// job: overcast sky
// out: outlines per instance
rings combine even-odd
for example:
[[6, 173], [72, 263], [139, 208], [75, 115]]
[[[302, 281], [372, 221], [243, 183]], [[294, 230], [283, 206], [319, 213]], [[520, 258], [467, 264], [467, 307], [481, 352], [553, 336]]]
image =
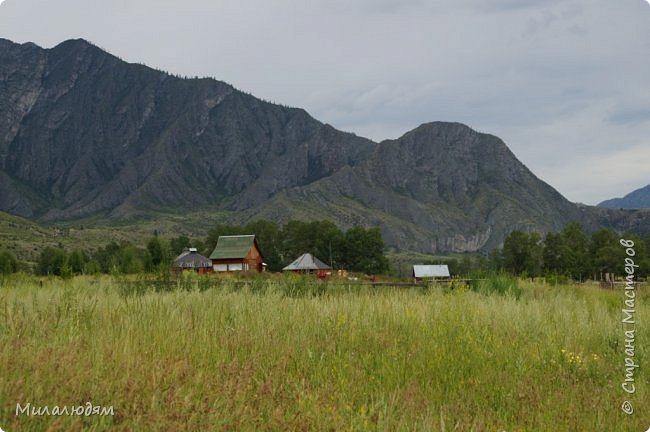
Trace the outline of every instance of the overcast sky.
[[479, 131], [498, 135], [535, 174], [573, 201], [592, 204], [624, 194], [650, 183], [650, 5], [644, 0], [185, 0], [181, 1], [160, 0], [6, 0], [0, 3], [0, 37], [51, 47], [68, 38], [84, 38], [126, 60], [141, 63], [181, 75], [215, 77], [266, 100], [304, 108], [315, 117], [340, 129], [378, 140], [397, 137], [424, 122], [439, 120], [463, 122]]

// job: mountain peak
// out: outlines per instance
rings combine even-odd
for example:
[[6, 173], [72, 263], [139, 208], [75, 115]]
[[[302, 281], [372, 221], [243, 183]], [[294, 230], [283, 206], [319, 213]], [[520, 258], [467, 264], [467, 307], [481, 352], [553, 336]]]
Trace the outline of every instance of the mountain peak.
[[419, 140], [450, 139], [474, 136], [478, 133], [468, 126], [462, 123], [456, 122], [435, 121], [422, 124], [412, 130], [407, 132], [398, 139], [403, 140]]
[[112, 56], [111, 54], [103, 50], [90, 42], [86, 40], [81, 38], [75, 39], [69, 39], [62, 42], [58, 44], [52, 48], [47, 50], [49, 52], [54, 53], [54, 55], [61, 55], [65, 56], [67, 53], [78, 52], [86, 52], [90, 51], [96, 54], [100, 54], [108, 56]]
[[472, 128], [465, 124], [459, 122], [437, 121], [433, 121], [431, 122], [427, 122], [420, 125], [412, 131], [426, 131], [449, 130], [453, 130], [471, 132], [475, 132]]
[[616, 208], [629, 209], [633, 209], [650, 208], [650, 184], [646, 186], [633, 191], [621, 198], [616, 198], [604, 201], [598, 204], [598, 207], [618, 209]]
[[82, 38], [71, 38], [73, 39], [68, 39], [61, 42], [54, 47], [55, 48], [73, 47], [82, 46], [95, 46], [88, 41]]

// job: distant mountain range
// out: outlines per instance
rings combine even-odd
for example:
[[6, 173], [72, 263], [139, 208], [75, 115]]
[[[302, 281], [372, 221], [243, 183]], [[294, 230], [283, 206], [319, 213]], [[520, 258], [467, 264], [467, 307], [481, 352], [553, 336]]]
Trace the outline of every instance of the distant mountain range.
[[512, 229], [544, 231], [560, 229], [569, 222], [578, 221], [592, 230], [605, 225], [619, 230], [650, 231], [650, 213], [600, 209], [571, 203], [527, 169], [498, 137], [476, 132], [461, 123], [426, 123], [397, 139], [377, 143], [317, 121], [303, 110], [265, 102], [214, 79], [182, 79], [141, 65], [126, 63], [83, 40], [68, 40], [51, 49], [0, 39], [0, 210], [42, 222], [87, 219], [103, 223], [162, 214], [204, 210], [221, 212], [231, 221], [243, 222], [260, 217], [282, 222], [292, 218], [332, 220], [344, 228], [357, 224], [380, 226], [387, 244], [398, 248], [432, 253], [477, 251], [497, 246]]
[[598, 204], [599, 207], [618, 209], [646, 209], [650, 208], [650, 185], [636, 190], [626, 195], [622, 198], [616, 198], [604, 201]]

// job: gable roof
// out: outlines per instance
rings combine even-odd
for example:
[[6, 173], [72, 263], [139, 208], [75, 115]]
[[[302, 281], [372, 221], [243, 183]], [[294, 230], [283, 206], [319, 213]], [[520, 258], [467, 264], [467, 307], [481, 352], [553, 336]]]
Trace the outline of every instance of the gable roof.
[[210, 268], [212, 265], [209, 259], [204, 256], [200, 254], [193, 248], [182, 252], [179, 256], [174, 259], [173, 266], [176, 268]]
[[331, 269], [331, 267], [327, 265], [314, 256], [310, 253], [305, 253], [299, 257], [290, 264], [282, 269], [284, 271], [307, 270], [322, 270]]
[[254, 235], [234, 235], [232, 236], [221, 236], [219, 237], [215, 248], [209, 258], [212, 259], [232, 259], [245, 258], [252, 246], [256, 243]]
[[418, 278], [435, 277], [450, 277], [448, 265], [413, 265], [413, 273], [414, 277]]

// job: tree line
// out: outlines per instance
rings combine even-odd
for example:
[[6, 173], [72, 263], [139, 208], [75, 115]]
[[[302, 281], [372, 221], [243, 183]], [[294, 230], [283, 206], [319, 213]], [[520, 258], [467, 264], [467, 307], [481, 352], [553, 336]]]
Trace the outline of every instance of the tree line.
[[[106, 273], [127, 274], [168, 270], [174, 258], [182, 252], [184, 248], [195, 247], [205, 256], [209, 256], [216, 245], [219, 235], [255, 234], [269, 271], [278, 271], [304, 253], [309, 252], [334, 268], [342, 268], [352, 271], [373, 274], [384, 273], [388, 268], [388, 261], [384, 254], [384, 243], [379, 228], [354, 227], [344, 232], [329, 220], [308, 222], [292, 220], [282, 226], [266, 220], [258, 220], [244, 225], [218, 224], [211, 229], [204, 240], [196, 239], [192, 240], [186, 236], [163, 238], [156, 233], [143, 245], [139, 246], [129, 242], [112, 242], [95, 250], [75, 249], [67, 252], [60, 243], [57, 247], [47, 246], [40, 253], [34, 270], [36, 274], [69, 277], [74, 275]], [[9, 252], [0, 250], [0, 274], [14, 273], [20, 269], [20, 262]]]
[[[129, 242], [112, 242], [95, 250], [87, 251], [79, 249], [67, 251], [61, 246], [43, 248], [33, 269], [36, 274], [68, 277], [73, 275], [103, 273], [126, 274], [169, 270], [172, 260], [186, 247], [196, 247], [203, 255], [210, 256], [220, 235], [255, 234], [269, 271], [279, 271], [303, 253], [309, 252], [336, 269], [340, 268], [368, 274], [382, 274], [388, 271], [389, 264], [384, 252], [384, 243], [378, 228], [354, 227], [344, 232], [329, 220], [306, 222], [293, 220], [281, 226], [267, 220], [258, 220], [244, 225], [216, 224], [204, 239], [190, 239], [186, 236], [163, 238], [155, 233], [144, 245], [135, 245]], [[525, 277], [535, 277], [551, 275], [562, 276], [576, 280], [599, 279], [606, 273], [624, 275], [625, 249], [619, 243], [620, 236], [610, 229], [601, 229], [588, 235], [580, 224], [569, 224], [561, 231], [547, 233], [544, 237], [535, 232], [512, 231], [506, 238], [502, 248], [494, 249], [485, 257], [437, 260], [430, 263], [448, 263], [452, 275], [470, 274], [479, 271], [502, 271]], [[631, 233], [624, 237], [635, 242], [637, 277], [650, 276], [650, 234], [642, 238]], [[14, 273], [26, 266], [7, 250], [0, 250], [0, 275]], [[410, 264], [395, 262], [392, 271], [395, 275], [404, 276], [410, 274]]]
[[255, 234], [269, 271], [279, 271], [301, 255], [310, 252], [327, 264], [336, 269], [342, 269], [369, 274], [380, 274], [388, 270], [388, 261], [384, 254], [384, 242], [378, 227], [368, 228], [357, 226], [343, 232], [332, 222], [327, 220], [308, 222], [292, 220], [281, 227], [268, 220], [257, 220], [242, 226], [238, 225], [218, 224], [210, 230], [204, 244], [203, 252], [207, 255], [215, 248], [219, 236], [226, 235]]
[[[496, 270], [504, 270], [515, 275], [533, 277], [548, 275], [561, 275], [579, 281], [590, 279], [599, 280], [607, 273], [624, 276], [625, 250], [619, 243], [620, 236], [610, 229], [603, 228], [588, 235], [580, 224], [568, 224], [561, 232], [550, 232], [543, 237], [537, 232], [512, 231], [505, 240], [502, 248], [493, 250], [488, 257], [489, 265]], [[639, 265], [636, 274], [641, 277], [647, 277], [650, 273], [650, 234], [643, 238], [634, 234], [630, 234], [623, 237], [635, 242], [635, 263]]]

